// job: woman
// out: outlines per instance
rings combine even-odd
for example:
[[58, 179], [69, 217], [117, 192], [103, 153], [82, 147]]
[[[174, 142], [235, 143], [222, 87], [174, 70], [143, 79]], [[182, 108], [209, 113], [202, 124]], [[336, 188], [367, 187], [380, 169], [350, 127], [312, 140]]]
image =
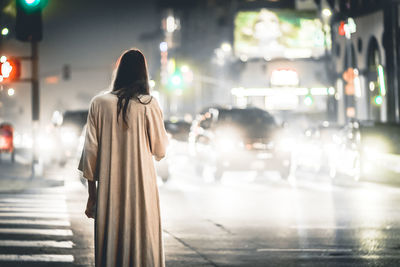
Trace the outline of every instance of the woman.
[[78, 169], [82, 171], [84, 176], [88, 181], [88, 188], [89, 196], [85, 213], [90, 218], [95, 218], [95, 266], [118, 267], [146, 266], [151, 267], [165, 266], [163, 250], [159, 200], [153, 157], [157, 160], [164, 158], [167, 142], [167, 138], [163, 122], [163, 116], [157, 101], [150, 96], [146, 61], [143, 54], [138, 50], [132, 49], [123, 53], [118, 62], [116, 73], [111, 92], [96, 97], [92, 100], [88, 117], [85, 143]]

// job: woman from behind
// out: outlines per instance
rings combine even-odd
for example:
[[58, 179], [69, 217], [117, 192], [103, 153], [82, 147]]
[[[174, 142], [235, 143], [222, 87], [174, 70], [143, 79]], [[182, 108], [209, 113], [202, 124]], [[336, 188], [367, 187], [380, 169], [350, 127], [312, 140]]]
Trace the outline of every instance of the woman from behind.
[[157, 101], [150, 96], [146, 61], [144, 55], [138, 50], [132, 49], [123, 53], [118, 62], [111, 92], [97, 96], [91, 101], [87, 124], [85, 143], [78, 169], [82, 171], [83, 175], [88, 181], [89, 196], [85, 213], [90, 218], [95, 218], [95, 259], [96, 267], [152, 267], [165, 266], [162, 237], [159, 198], [153, 158], [160, 160], [164, 157], [168, 141], [163, 122], [163, 116]]

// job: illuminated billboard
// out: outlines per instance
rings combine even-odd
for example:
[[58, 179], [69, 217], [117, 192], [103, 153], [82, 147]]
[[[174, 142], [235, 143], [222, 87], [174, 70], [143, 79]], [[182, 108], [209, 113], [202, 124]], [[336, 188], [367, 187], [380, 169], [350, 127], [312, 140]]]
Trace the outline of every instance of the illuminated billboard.
[[234, 47], [235, 55], [245, 61], [249, 58], [264, 58], [268, 60], [279, 58], [295, 59], [298, 58], [318, 58], [324, 55], [324, 37], [323, 26], [321, 22], [316, 16], [315, 12], [309, 11], [281, 10], [276, 10], [262, 9], [258, 11], [242, 11], [238, 12], [235, 19], [234, 38]]

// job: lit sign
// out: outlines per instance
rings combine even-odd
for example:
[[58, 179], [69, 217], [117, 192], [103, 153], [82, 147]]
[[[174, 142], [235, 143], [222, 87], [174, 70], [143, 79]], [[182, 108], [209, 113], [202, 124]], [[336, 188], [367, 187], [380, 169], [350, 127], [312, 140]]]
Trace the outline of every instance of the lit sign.
[[273, 71], [272, 70], [271, 79], [271, 85], [276, 86], [295, 86], [299, 85], [299, 78], [298, 74], [295, 70], [287, 69], [278, 69]]
[[237, 57], [274, 59], [275, 58], [317, 58], [324, 56], [324, 34], [322, 22], [316, 16], [315, 12], [305, 11], [277, 10], [262, 9], [258, 11], [241, 11], [237, 13], [234, 23], [234, 52]]

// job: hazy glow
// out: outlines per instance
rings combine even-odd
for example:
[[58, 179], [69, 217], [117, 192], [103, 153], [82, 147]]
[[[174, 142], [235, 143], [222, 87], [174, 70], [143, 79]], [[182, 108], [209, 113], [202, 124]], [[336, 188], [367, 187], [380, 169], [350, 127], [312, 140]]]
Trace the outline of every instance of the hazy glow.
[[171, 33], [175, 31], [176, 27], [175, 18], [172, 16], [168, 16], [166, 20], [166, 28], [167, 32]]
[[8, 90], [8, 94], [9, 96], [13, 96], [15, 94], [15, 90], [13, 88], [9, 88]]
[[322, 15], [325, 17], [330, 17], [332, 14], [331, 10], [327, 8], [324, 8], [322, 11]]
[[41, 0], [25, 0], [25, 3], [30, 6], [35, 6], [39, 4]]
[[1, 33], [3, 36], [8, 35], [9, 31], [9, 29], [7, 28], [3, 28], [1, 32]]
[[183, 65], [183, 67], [182, 65], [180, 69], [181, 71], [181, 72], [185, 73], [189, 71], [190, 69], [188, 65]]
[[180, 85], [182, 81], [181, 77], [178, 75], [173, 75], [171, 79], [172, 84], [176, 86]]
[[304, 99], [304, 104], [307, 106], [311, 106], [313, 103], [313, 98], [309, 95], [307, 95]]
[[5, 56], [1, 56], [0, 59], [0, 63], [5, 63], [7, 61], [7, 57]]
[[377, 67], [378, 73], [378, 77], [379, 81], [380, 91], [381, 95], [384, 96], [386, 95], [386, 89], [384, 73], [383, 67], [384, 66], [380, 65]]
[[7, 61], [5, 62], [1, 65], [1, 73], [3, 77], [8, 78], [10, 74], [11, 73], [13, 68], [9, 62]]
[[149, 80], [149, 84], [150, 88], [154, 88], [156, 84], [157, 83], [153, 80]]
[[224, 52], [228, 53], [231, 52], [232, 48], [230, 44], [226, 42], [221, 44], [221, 48]]
[[162, 52], [166, 52], [168, 50], [168, 46], [167, 42], [161, 42], [159, 48], [160, 46], [160, 51]]

